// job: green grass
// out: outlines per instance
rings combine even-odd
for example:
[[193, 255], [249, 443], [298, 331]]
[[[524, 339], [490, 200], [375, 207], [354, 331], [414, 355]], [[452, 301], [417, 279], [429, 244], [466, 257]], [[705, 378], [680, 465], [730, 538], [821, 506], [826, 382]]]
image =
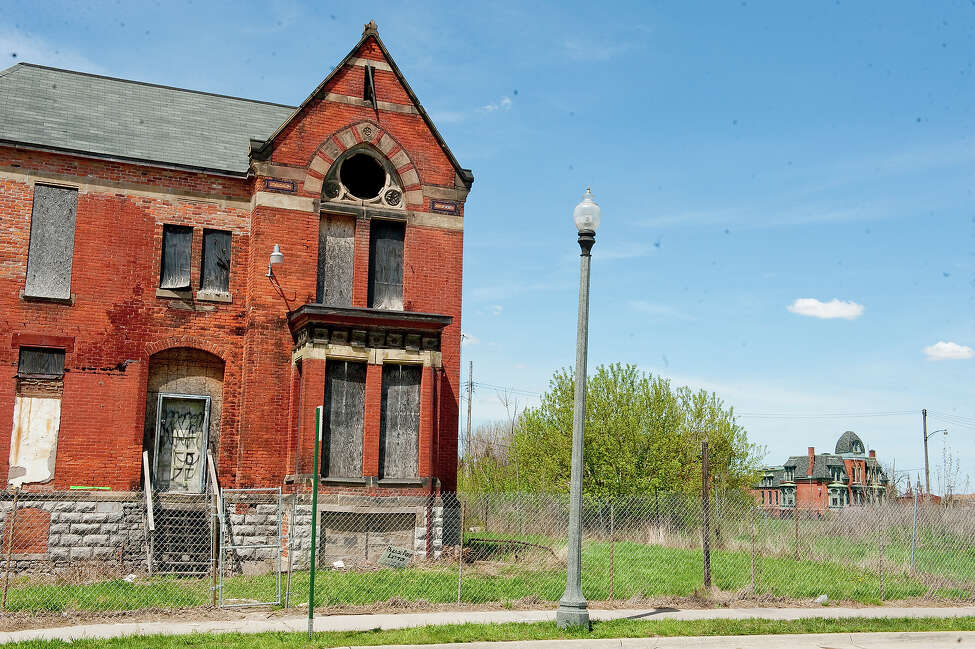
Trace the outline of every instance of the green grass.
[[[8, 597], [8, 611], [127, 610], [205, 606], [211, 602], [210, 580], [156, 577], [146, 582], [103, 581], [85, 585], [37, 585], [23, 578], [12, 581]], [[424, 566], [361, 572], [319, 571], [316, 581], [316, 606], [367, 605], [392, 599], [446, 603], [457, 601], [457, 565], [444, 562]], [[881, 580], [878, 572], [837, 562], [797, 560], [787, 557], [757, 557], [755, 564], [755, 593], [806, 600], [825, 593], [831, 600], [881, 603]], [[702, 550], [674, 548], [630, 542], [615, 543], [615, 576], [612, 582], [612, 599], [691, 596], [703, 583]], [[462, 600], [468, 603], [507, 602], [528, 598], [557, 602], [565, 586], [564, 566], [543, 551], [535, 550], [515, 561], [512, 552], [502, 552], [491, 562], [465, 566]], [[975, 595], [975, 577], [962, 582], [966, 587], [929, 589], [925, 584], [904, 574], [887, 571], [884, 577], [884, 599], [904, 599], [929, 596], [970, 601]], [[713, 586], [734, 593], [751, 587], [751, 558], [747, 552], [715, 550], [711, 556]], [[609, 543], [592, 541], [583, 546], [583, 590], [589, 600], [610, 599]], [[276, 596], [276, 579], [273, 575], [228, 577], [225, 586], [225, 598], [269, 601]], [[307, 571], [292, 574], [291, 604], [307, 603], [308, 575]], [[946, 575], [955, 580], [973, 570], [973, 558], [960, 554], [951, 560], [957, 571]], [[841, 548], [852, 564], [871, 550], [853, 544]], [[526, 537], [530, 541], [545, 543], [545, 539]]]
[[955, 618], [904, 618], [882, 619], [854, 618], [835, 620], [816, 618], [794, 621], [756, 620], [705, 620], [685, 621], [663, 620], [618, 620], [594, 623], [591, 633], [580, 630], [563, 631], [551, 623], [473, 624], [430, 626], [399, 630], [355, 632], [319, 632], [311, 643], [303, 633], [226, 634], [197, 634], [185, 636], [155, 636], [75, 640], [69, 643], [61, 641], [32, 641], [7, 644], [10, 649], [135, 649], [151, 648], [178, 649], [198, 647], [215, 647], [229, 649], [293, 649], [394, 644], [423, 644], [483, 641], [514, 641], [583, 638], [601, 639], [612, 638], [827, 633], [951, 631], [975, 631], [975, 617]]

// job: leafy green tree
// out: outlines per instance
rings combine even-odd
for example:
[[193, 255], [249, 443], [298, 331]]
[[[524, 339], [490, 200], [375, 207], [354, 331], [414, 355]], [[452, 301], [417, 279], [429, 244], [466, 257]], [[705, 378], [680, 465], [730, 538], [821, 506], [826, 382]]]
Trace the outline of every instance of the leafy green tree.
[[[733, 410], [714, 394], [702, 390], [695, 392], [686, 387], [673, 388], [669, 380], [639, 371], [634, 365], [615, 364], [598, 367], [587, 383], [587, 398], [584, 479], [586, 493], [593, 496], [618, 495], [658, 491], [699, 493], [701, 481], [700, 443], [707, 438], [713, 482], [724, 490], [748, 486], [760, 460], [758, 447], [748, 442], [745, 430], [735, 421]], [[556, 372], [538, 407], [525, 409], [514, 428], [504, 474], [516, 466], [523, 491], [567, 492], [570, 472], [574, 379], [573, 372], [567, 368]], [[492, 474], [500, 468], [494, 464]]]

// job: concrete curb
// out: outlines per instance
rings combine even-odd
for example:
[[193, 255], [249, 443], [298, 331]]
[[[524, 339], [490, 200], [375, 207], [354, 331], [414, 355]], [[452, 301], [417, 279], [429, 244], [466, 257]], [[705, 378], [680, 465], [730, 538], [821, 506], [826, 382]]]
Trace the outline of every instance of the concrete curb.
[[[188, 622], [168, 621], [97, 624], [26, 630], [0, 633], [0, 644], [40, 639], [75, 640], [85, 638], [107, 638], [128, 636], [279, 632], [304, 632], [307, 628], [307, 617], [262, 618], [240, 620]], [[589, 611], [593, 620], [635, 619], [672, 620], [745, 619], [793, 620], [811, 618], [828, 618], [833, 619], [863, 617], [871, 618], [930, 617], [946, 618], [975, 616], [975, 606], [969, 607], [909, 608], [884, 607], [862, 608], [824, 607], [810, 608], [752, 608], [730, 609], [622, 609]], [[423, 626], [474, 623], [507, 623], [555, 621], [555, 610], [536, 610], [532, 611], [445, 611], [425, 613], [339, 615], [316, 617], [315, 631], [365, 631], [375, 629], [396, 629]], [[620, 640], [615, 640], [614, 647], [620, 647]], [[568, 641], [559, 640], [563, 647]]]

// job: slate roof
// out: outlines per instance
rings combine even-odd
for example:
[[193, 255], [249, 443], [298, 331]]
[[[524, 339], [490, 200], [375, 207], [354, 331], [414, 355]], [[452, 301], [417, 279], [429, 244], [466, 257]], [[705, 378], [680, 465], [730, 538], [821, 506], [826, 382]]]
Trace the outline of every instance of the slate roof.
[[250, 139], [265, 140], [294, 113], [295, 107], [77, 72], [25, 63], [20, 63], [0, 72], [0, 142], [89, 154], [116, 159], [144, 161], [184, 168], [245, 175], [249, 168]]
[[[851, 431], [845, 431], [838, 440], [835, 449], [835, 453], [838, 455], [848, 453], [862, 454], [866, 447], [858, 435]], [[858, 450], [854, 450], [854, 442], [859, 444]]]

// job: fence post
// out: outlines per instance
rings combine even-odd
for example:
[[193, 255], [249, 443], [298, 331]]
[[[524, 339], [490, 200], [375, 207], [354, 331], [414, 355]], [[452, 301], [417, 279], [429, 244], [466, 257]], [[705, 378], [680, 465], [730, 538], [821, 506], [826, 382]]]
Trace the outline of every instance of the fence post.
[[[19, 496], [20, 487], [17, 486], [14, 492], [9, 529], [10, 528], [9, 534], [4, 534], [7, 542], [6, 563], [4, 578], [2, 598], [2, 603], [0, 603], [0, 610], [6, 611], [7, 596], [8, 592], [10, 571], [11, 557], [14, 540], [14, 534], [17, 512], [17, 507]], [[5, 524], [5, 533], [7, 526]]]
[[460, 512], [460, 531], [459, 540], [458, 563], [457, 603], [461, 604], [463, 573], [463, 552], [465, 527], [465, 513], [466, 503], [462, 502]]
[[756, 520], [759, 509], [756, 507], [753, 513], [752, 519], [751, 532], [751, 586], [753, 595], [756, 591], [756, 557], [755, 553], [756, 539]]
[[615, 502], [611, 500], [610, 507], [610, 553], [609, 557], [610, 565], [610, 573], [609, 596], [608, 598], [611, 602], [614, 598], [615, 576], [614, 556], [615, 536]]
[[711, 575], [709, 537], [710, 536], [709, 525], [709, 505], [708, 482], [709, 465], [708, 458], [708, 446], [707, 441], [702, 441], [702, 542], [704, 577], [704, 588], [710, 591], [711, 585]]
[[915, 490], [913, 502], [914, 507], [913, 512], [912, 540], [910, 562], [910, 571], [912, 575], [915, 570], [915, 557], [917, 542], [918, 518], [918, 495]]

